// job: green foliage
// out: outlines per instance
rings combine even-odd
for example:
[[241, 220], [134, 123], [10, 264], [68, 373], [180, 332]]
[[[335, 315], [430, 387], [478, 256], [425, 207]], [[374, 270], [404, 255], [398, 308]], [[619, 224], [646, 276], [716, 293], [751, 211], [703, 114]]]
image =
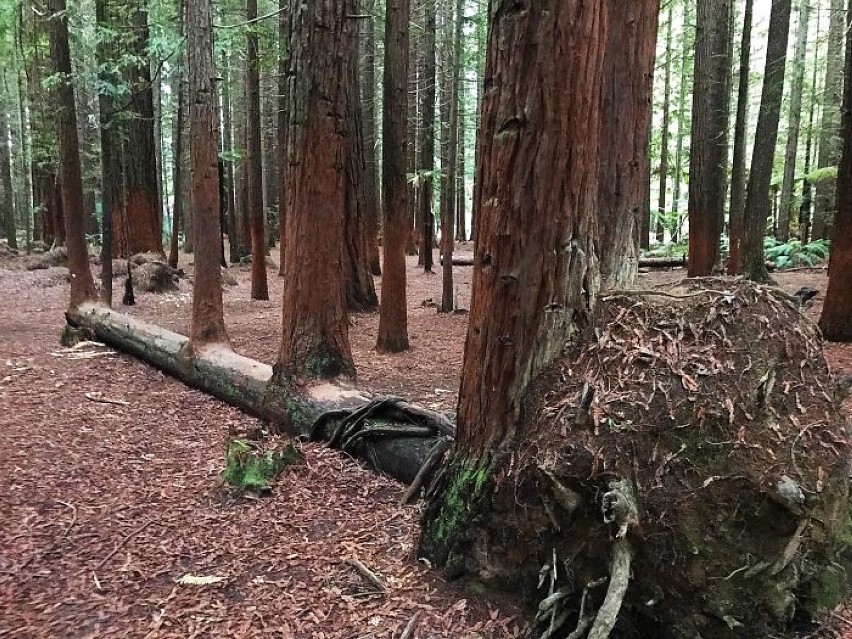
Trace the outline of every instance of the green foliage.
[[264, 451], [258, 443], [244, 439], [233, 438], [226, 441], [225, 446], [225, 467], [221, 474], [222, 480], [226, 483], [239, 489], [257, 492], [262, 492], [270, 490], [270, 482], [289, 465], [301, 459], [301, 452], [290, 442], [282, 443]]
[[812, 266], [829, 258], [830, 251], [830, 243], [826, 240], [818, 240], [803, 245], [800, 240], [792, 239], [785, 243], [780, 243], [773, 237], [764, 237], [764, 250], [766, 259], [775, 263], [776, 267], [780, 270], [802, 266]]

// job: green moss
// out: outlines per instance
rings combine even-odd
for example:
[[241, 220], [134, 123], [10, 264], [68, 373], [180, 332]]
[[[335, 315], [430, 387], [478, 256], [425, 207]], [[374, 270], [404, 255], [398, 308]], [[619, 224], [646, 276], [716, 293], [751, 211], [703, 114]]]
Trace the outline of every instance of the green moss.
[[461, 465], [453, 475], [451, 482], [443, 494], [442, 505], [438, 517], [433, 527], [433, 536], [435, 544], [439, 546], [445, 546], [457, 538], [460, 532], [467, 529], [473, 507], [482, 497], [491, 474], [489, 466], [473, 466]]
[[225, 447], [225, 467], [221, 475], [224, 482], [242, 490], [260, 492], [270, 490], [270, 481], [289, 465], [301, 459], [301, 453], [291, 442], [276, 448], [264, 451], [260, 449], [258, 445], [242, 439], [235, 439], [227, 440]]

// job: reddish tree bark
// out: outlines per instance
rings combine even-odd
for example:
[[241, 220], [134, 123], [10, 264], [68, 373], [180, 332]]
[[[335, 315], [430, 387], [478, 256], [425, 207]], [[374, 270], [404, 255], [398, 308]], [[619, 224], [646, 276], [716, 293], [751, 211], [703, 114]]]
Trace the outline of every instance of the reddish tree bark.
[[[602, 130], [599, 152], [598, 209], [600, 264], [603, 288], [624, 288], [635, 280], [638, 270], [639, 247], [637, 243], [643, 218], [649, 214], [645, 204], [646, 186], [650, 182], [648, 143], [652, 115], [651, 98], [660, 0], [644, 0], [626, 4], [619, 0], [609, 0], [607, 7], [609, 19], [609, 35], [604, 66], [601, 100], [601, 119], [608, 124]], [[661, 209], [665, 209], [665, 198], [661, 196]]]
[[[269, 300], [265, 258], [267, 246], [265, 231], [265, 217], [262, 163], [260, 91], [260, 80], [258, 40], [253, 23], [247, 31], [247, 78], [246, 82], [247, 104], [246, 121], [247, 141], [246, 158], [247, 202], [250, 219], [251, 249], [251, 300]], [[257, 18], [257, 0], [247, 0], [246, 5], [247, 20], [251, 21]]]
[[50, 48], [54, 71], [60, 78], [56, 90], [57, 104], [56, 119], [59, 147], [61, 195], [65, 214], [65, 220], [69, 270], [71, 274], [70, 301], [69, 307], [72, 311], [85, 302], [97, 300], [97, 295], [89, 264], [85, 233], [85, 218], [74, 90], [72, 84], [72, 72], [65, 0], [50, 0], [49, 8], [51, 13]]
[[692, 140], [690, 156], [689, 205], [689, 260], [688, 273], [691, 277], [711, 274], [719, 258], [719, 246], [723, 223], [727, 164], [728, 89], [730, 73], [729, 25], [731, 8], [730, 0], [698, 0], [697, 8], [692, 119]]
[[407, 158], [407, 103], [409, 44], [408, 24], [410, 12], [410, 0], [388, 0], [386, 11], [385, 34], [384, 95], [382, 186], [383, 196], [383, 274], [378, 335], [376, 349], [381, 352], [400, 352], [409, 349], [407, 325], [405, 248], [410, 234], [411, 220], [408, 213], [406, 176]]
[[842, 138], [842, 152], [838, 171], [836, 212], [834, 222], [832, 252], [829, 268], [829, 284], [819, 323], [825, 337], [833, 341], [852, 342], [852, 33], [847, 29], [846, 44], [846, 59], [844, 75]]
[[192, 318], [189, 345], [190, 354], [209, 344], [229, 344], [227, 333], [224, 325], [220, 263], [221, 255], [221, 239], [218, 182], [219, 178], [215, 123], [216, 108], [214, 86], [215, 72], [213, 60], [212, 0], [195, 0], [186, 3], [186, 19], [190, 137], [189, 141], [190, 161], [190, 201], [193, 212], [191, 221], [194, 233], [195, 265]]
[[351, 144], [347, 121], [352, 91], [357, 90], [357, 84], [353, 84], [356, 47], [353, 21], [348, 17], [355, 12], [354, 0], [309, 0], [292, 6], [293, 31], [289, 77], [291, 81], [288, 142], [288, 169], [285, 174], [286, 183], [281, 192], [285, 196], [286, 250], [282, 340], [275, 372], [278, 383], [285, 383], [294, 378], [329, 378], [341, 375], [354, 377], [355, 371], [349, 342], [345, 289], [346, 266], [345, 224]]
[[[738, 272], [755, 281], [768, 281], [769, 277], [765, 262], [763, 241], [770, 212], [770, 189], [783, 93], [792, 0], [773, 0], [766, 56], [766, 64], [751, 167], [744, 210], [740, 260]], [[772, 203], [773, 211], [776, 203], [777, 188], [773, 188]]]

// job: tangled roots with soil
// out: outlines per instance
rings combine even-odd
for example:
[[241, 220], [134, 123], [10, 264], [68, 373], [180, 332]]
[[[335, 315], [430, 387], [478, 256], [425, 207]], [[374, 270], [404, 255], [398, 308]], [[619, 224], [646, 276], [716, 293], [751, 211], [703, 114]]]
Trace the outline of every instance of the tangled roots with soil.
[[[617, 294], [602, 300], [582, 340], [535, 381], [526, 398], [517, 447], [492, 465], [493, 488], [454, 552], [462, 570], [492, 584], [510, 585], [546, 608], [538, 617], [541, 636], [587, 636], [583, 628], [604, 603], [616, 544], [623, 537], [632, 547], [632, 574], [613, 636], [704, 639], [771, 636], [807, 622], [847, 594], [852, 573], [852, 521], [849, 494], [850, 436], [839, 408], [818, 329], [801, 314], [794, 300], [777, 290], [737, 280], [688, 280], [672, 290]], [[630, 482], [636, 510], [607, 518], [607, 494], [620, 481]]]

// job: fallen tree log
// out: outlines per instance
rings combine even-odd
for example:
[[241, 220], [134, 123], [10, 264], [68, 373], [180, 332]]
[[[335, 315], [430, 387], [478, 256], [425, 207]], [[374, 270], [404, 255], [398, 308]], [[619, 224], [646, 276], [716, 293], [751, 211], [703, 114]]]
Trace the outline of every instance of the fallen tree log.
[[[208, 347], [191, 360], [184, 352], [188, 340], [185, 336], [96, 304], [86, 304], [65, 315], [70, 326], [90, 332], [98, 341], [141, 360], [197, 389], [270, 423], [277, 431], [296, 437], [330, 441], [342, 419], [371, 401], [370, 395], [352, 386], [335, 382], [316, 382], [298, 387], [288, 387], [270, 383], [273, 375], [272, 367], [235, 353], [228, 348]], [[377, 470], [407, 484], [412, 482], [436, 445], [447, 437], [447, 429], [453, 427], [444, 417], [398, 400], [388, 401], [395, 410], [390, 419], [383, 413], [379, 424], [383, 429], [373, 429], [374, 436], [362, 436], [345, 450], [351, 454], [366, 461]], [[315, 427], [319, 419], [330, 413], [332, 418], [325, 418]]]

